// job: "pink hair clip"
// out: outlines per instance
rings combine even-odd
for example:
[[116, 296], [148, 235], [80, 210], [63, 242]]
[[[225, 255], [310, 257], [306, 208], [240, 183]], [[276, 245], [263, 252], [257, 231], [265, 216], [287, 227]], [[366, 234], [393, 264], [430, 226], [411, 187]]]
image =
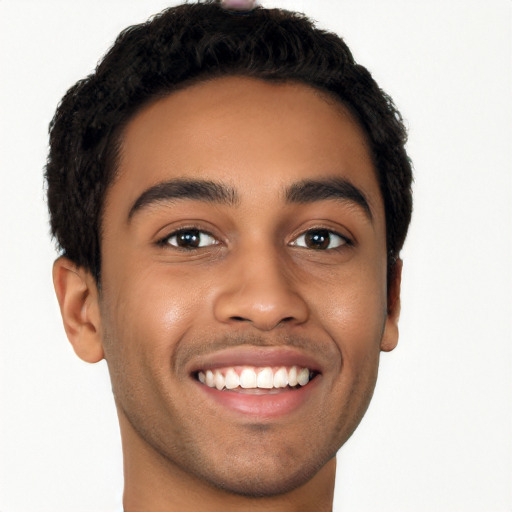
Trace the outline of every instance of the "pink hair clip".
[[249, 11], [255, 8], [257, 4], [257, 0], [221, 0], [221, 6], [226, 9], [230, 10], [243, 11]]

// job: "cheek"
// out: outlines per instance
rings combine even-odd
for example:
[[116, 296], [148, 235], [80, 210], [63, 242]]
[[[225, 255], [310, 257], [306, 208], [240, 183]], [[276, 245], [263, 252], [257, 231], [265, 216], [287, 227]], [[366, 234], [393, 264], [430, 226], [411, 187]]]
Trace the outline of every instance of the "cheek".
[[[368, 267], [360, 272], [355, 271], [343, 278], [338, 278], [336, 286], [332, 287], [329, 294], [323, 293], [319, 295], [318, 302], [319, 316], [327, 332], [335, 342], [341, 354], [344, 366], [348, 365], [356, 367], [362, 364], [369, 357], [378, 357], [381, 339], [386, 317], [386, 307], [385, 280], [378, 278]], [[324, 300], [328, 296], [329, 300]]]
[[152, 411], [173, 408], [176, 398], [171, 392], [173, 388], [171, 380], [179, 378], [171, 372], [173, 354], [177, 346], [189, 327], [192, 307], [173, 286], [165, 286], [162, 279], [154, 280], [149, 272], [140, 272], [135, 276], [120, 283], [114, 287], [112, 282], [106, 291], [103, 312], [105, 354], [111, 378], [114, 395], [117, 403], [128, 416], [133, 419], [140, 415], [144, 416]]
[[183, 291], [183, 287], [161, 275], [157, 275], [150, 270], [140, 270], [131, 274], [125, 274], [125, 278], [105, 283], [103, 317], [104, 317], [107, 360], [122, 359], [119, 363], [130, 369], [131, 373], [143, 372], [146, 367], [153, 374], [161, 369], [167, 374], [173, 350], [193, 323], [196, 316], [197, 301]]
[[333, 418], [332, 422], [336, 425], [335, 436], [340, 445], [345, 442], [358, 425], [370, 402], [376, 382], [380, 352], [380, 345], [386, 313], [385, 306], [385, 280], [376, 278], [376, 273], [367, 267], [360, 272], [353, 268], [343, 276], [339, 275], [326, 294], [326, 288], [315, 291], [315, 309], [318, 320], [331, 339], [339, 354], [339, 366], [332, 375], [332, 380], [328, 381], [332, 403], [339, 406], [331, 408], [325, 414]]

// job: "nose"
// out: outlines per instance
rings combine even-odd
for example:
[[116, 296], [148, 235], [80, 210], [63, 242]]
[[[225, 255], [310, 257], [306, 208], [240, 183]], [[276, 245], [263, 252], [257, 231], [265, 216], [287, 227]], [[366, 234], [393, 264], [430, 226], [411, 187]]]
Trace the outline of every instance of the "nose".
[[309, 312], [307, 303], [293, 285], [295, 281], [289, 267], [275, 255], [271, 255], [263, 251], [256, 255], [240, 254], [235, 261], [231, 261], [227, 270], [214, 304], [214, 313], [217, 320], [223, 323], [236, 324], [246, 323], [261, 331], [269, 331], [284, 324], [297, 325], [304, 323], [308, 318]]

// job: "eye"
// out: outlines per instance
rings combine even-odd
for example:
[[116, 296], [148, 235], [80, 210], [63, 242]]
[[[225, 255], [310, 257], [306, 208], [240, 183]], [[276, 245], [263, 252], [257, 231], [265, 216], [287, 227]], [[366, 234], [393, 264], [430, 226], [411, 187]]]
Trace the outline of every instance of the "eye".
[[193, 249], [206, 247], [218, 244], [218, 241], [210, 234], [204, 231], [198, 229], [190, 228], [188, 229], [182, 229], [177, 231], [162, 239], [160, 243], [163, 245], [170, 245], [182, 249]]
[[301, 235], [293, 241], [292, 241], [290, 245], [316, 250], [325, 250], [334, 249], [344, 245], [350, 244], [349, 240], [343, 236], [326, 229], [312, 229]]

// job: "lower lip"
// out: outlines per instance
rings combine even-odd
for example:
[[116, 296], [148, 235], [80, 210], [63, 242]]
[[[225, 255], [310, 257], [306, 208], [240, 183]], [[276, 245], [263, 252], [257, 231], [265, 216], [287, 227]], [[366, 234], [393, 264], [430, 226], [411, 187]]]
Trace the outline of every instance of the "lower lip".
[[285, 389], [277, 393], [270, 394], [249, 394], [241, 392], [229, 391], [220, 391], [215, 388], [211, 388], [197, 381], [196, 382], [200, 389], [219, 405], [238, 413], [260, 419], [271, 418], [287, 415], [298, 409], [309, 399], [311, 394], [318, 386], [322, 375], [316, 375], [307, 385], [296, 389]]

